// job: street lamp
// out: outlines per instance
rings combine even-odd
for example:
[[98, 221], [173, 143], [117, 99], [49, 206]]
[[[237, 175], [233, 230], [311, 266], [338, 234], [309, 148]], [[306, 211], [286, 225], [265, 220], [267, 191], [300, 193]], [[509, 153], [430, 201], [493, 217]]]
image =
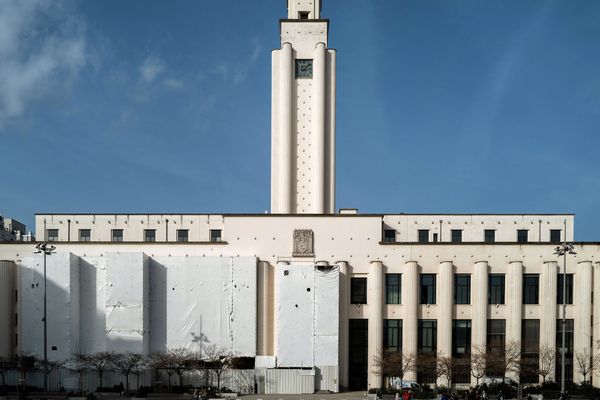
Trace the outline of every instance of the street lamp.
[[37, 251], [33, 252], [37, 254], [42, 253], [43, 255], [43, 264], [44, 286], [43, 305], [44, 303], [43, 312], [43, 319], [44, 327], [43, 331], [44, 349], [43, 355], [44, 357], [44, 385], [45, 393], [49, 391], [48, 363], [47, 348], [47, 288], [46, 265], [46, 256], [50, 255], [55, 253], [55, 246], [51, 245], [47, 243], [38, 243], [36, 246]]
[[566, 330], [566, 276], [567, 254], [577, 254], [574, 250], [574, 244], [566, 242], [566, 221], [565, 219], [563, 243], [555, 248], [555, 253], [558, 257], [563, 256], [563, 282], [562, 293], [562, 329], [561, 352], [561, 392], [564, 396], [565, 390], [565, 352]]

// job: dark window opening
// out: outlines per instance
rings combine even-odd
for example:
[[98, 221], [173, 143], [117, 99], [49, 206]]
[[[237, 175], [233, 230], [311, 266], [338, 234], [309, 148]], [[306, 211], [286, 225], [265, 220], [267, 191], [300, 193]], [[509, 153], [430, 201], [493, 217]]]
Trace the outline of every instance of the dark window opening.
[[222, 240], [222, 230], [212, 229], [210, 231], [210, 242], [221, 242]]
[[420, 304], [436, 304], [436, 274], [420, 274]]
[[527, 243], [528, 241], [528, 230], [517, 230], [517, 242], [520, 243]]
[[304, 20], [310, 19], [309, 18], [309, 12], [299, 12], [299, 19]]
[[451, 230], [451, 242], [454, 243], [461, 243], [462, 241], [462, 230], [453, 230], [455, 229]]
[[506, 329], [506, 321], [504, 320], [488, 319], [487, 324], [487, 351], [488, 355], [485, 357], [492, 361], [487, 368], [487, 371], [488, 376], [493, 377], [498, 377], [503, 378], [506, 371], [502, 366], [504, 364]]
[[561, 230], [550, 229], [550, 242], [555, 243], [560, 243], [561, 241]]
[[112, 242], [123, 242], [123, 229], [112, 229], [111, 234], [111, 238]]
[[401, 274], [386, 274], [385, 281], [385, 294], [386, 304], [401, 304]]
[[539, 274], [525, 274], [523, 277], [523, 304], [539, 304]]
[[365, 390], [367, 387], [368, 363], [368, 319], [349, 319], [349, 368], [348, 372], [349, 378], [349, 385], [351, 390]]
[[454, 294], [455, 304], [470, 304], [470, 283], [471, 283], [469, 274], [455, 274], [454, 279]]
[[58, 241], [59, 239], [58, 233], [58, 229], [47, 229], [47, 241]]
[[452, 380], [455, 383], [469, 383], [471, 378], [470, 356], [471, 350], [471, 320], [453, 320], [452, 347], [452, 355], [456, 364], [452, 374], [453, 375]]
[[155, 242], [156, 240], [156, 230], [152, 229], [147, 229], [145, 230], [144, 231], [144, 242]]
[[538, 372], [539, 360], [539, 349], [540, 351], [539, 341], [540, 327], [539, 320], [535, 319], [526, 319], [522, 321], [521, 350], [521, 366], [520, 377], [522, 383], [539, 383], [539, 376]]
[[392, 243], [396, 242], [396, 231], [392, 229], [384, 229], [384, 233], [383, 242], [386, 243]]
[[177, 230], [177, 242], [188, 242], [188, 230]]
[[[566, 278], [565, 299], [565, 304], [573, 304], [573, 274], [566, 274]], [[563, 304], [563, 282], [565, 275], [560, 273], [557, 280], [557, 304]]]
[[429, 230], [420, 229], [419, 231], [418, 229], [418, 242], [421, 243], [428, 243], [429, 241]]
[[504, 274], [490, 274], [488, 280], [488, 304], [505, 304], [505, 278]]
[[486, 229], [485, 231], [484, 229], [484, 242], [487, 243], [494, 243], [495, 241], [495, 235], [496, 231], [494, 230], [490, 230]]
[[[574, 362], [574, 319], [567, 319], [565, 326], [565, 382], [573, 382]], [[562, 346], [562, 320], [557, 320], [556, 329], [556, 345], [557, 351], [556, 368], [555, 377], [561, 377], [561, 366], [560, 357]]]
[[402, 320], [394, 319], [385, 319], [384, 322], [383, 338], [383, 342], [384, 350], [389, 351], [397, 352], [402, 350]]
[[424, 383], [434, 383], [436, 379], [436, 375], [435, 371], [436, 365], [437, 343], [437, 320], [418, 320], [418, 340], [417, 373], [417, 381]]
[[367, 304], [367, 278], [351, 278], [351, 304]]
[[80, 229], [79, 232], [79, 241], [82, 242], [90, 242], [91, 240], [91, 230], [89, 229]]

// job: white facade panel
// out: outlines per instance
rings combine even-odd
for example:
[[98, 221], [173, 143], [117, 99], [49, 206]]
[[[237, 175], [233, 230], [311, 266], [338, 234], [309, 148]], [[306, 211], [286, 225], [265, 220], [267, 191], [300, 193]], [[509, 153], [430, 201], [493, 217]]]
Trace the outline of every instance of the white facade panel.
[[315, 390], [315, 371], [312, 369], [266, 369], [265, 394], [312, 394]]

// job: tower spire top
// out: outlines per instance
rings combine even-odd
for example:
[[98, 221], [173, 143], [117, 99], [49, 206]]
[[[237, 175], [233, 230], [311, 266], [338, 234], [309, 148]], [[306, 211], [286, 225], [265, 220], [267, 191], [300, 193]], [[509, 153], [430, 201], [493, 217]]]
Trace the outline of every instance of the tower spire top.
[[288, 0], [288, 19], [320, 19], [320, 13], [322, 4], [322, 0]]

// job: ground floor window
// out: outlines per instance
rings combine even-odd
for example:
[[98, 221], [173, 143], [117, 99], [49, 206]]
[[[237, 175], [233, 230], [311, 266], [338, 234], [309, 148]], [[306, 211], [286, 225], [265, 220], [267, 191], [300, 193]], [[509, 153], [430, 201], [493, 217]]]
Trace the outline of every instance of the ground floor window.
[[349, 322], [349, 381], [349, 390], [365, 390], [367, 387], [368, 371], [368, 319], [350, 319]]

